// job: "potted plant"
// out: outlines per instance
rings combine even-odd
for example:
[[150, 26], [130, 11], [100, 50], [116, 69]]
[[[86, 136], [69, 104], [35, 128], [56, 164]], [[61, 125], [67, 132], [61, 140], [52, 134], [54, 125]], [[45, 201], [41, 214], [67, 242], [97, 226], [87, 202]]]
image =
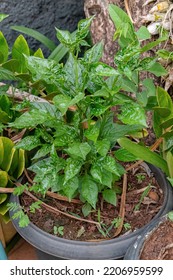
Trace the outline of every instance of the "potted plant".
[[[116, 35], [119, 39], [120, 51], [115, 55], [116, 70], [100, 61], [102, 54], [102, 43], [95, 45], [87, 50], [82, 57], [78, 56], [81, 46], [88, 46], [85, 39], [88, 33], [92, 18], [80, 21], [75, 36], [66, 31], [57, 30], [58, 39], [69, 49], [69, 56], [65, 64], [59, 64], [52, 60], [25, 55], [25, 63], [30, 79], [30, 86], [38, 84], [37, 89], [41, 88], [41, 95], [45, 97], [37, 102], [22, 102], [18, 108], [24, 112], [13, 122], [9, 123], [10, 127], [16, 130], [25, 129], [24, 137], [17, 143], [16, 148], [32, 152], [31, 165], [28, 169], [27, 179], [29, 183], [25, 181], [15, 189], [9, 205], [12, 220], [19, 233], [28, 241], [41, 251], [47, 253], [46, 258], [58, 257], [68, 259], [113, 259], [122, 257], [125, 253], [127, 248], [144, 228], [131, 232], [130, 225], [124, 221], [125, 203], [128, 190], [134, 191], [133, 186], [137, 184], [139, 190], [145, 181], [144, 189], [133, 192], [139, 199], [130, 211], [139, 215], [144, 198], [149, 195], [149, 206], [153, 203], [157, 204], [162, 193], [164, 192], [162, 208], [151, 216], [156, 217], [169, 211], [172, 206], [172, 190], [161, 171], [152, 165], [149, 167], [143, 164], [136, 169], [137, 174], [130, 172], [135, 179], [135, 184], [131, 185], [127, 183], [127, 171], [134, 170], [136, 165], [129, 166], [129, 162], [143, 158], [143, 144], [141, 139], [146, 133], [146, 119], [145, 110], [150, 108], [156, 92], [152, 79], [144, 80], [140, 77], [140, 71], [149, 71], [159, 76], [165, 73], [164, 68], [157, 62], [157, 58], [142, 58], [141, 54], [155, 46], [166, 38], [160, 38], [154, 42], [141, 46], [140, 38], [150, 36], [145, 27], [136, 33], [128, 16], [118, 7], [111, 5], [110, 12], [117, 29]], [[159, 155], [148, 148], [146, 153], [148, 162], [155, 165], [168, 174], [167, 162]], [[130, 148], [114, 150], [117, 143], [123, 146], [128, 141], [128, 137], [136, 140], [140, 143], [134, 146], [137, 153], [134, 157]], [[52, 213], [42, 225], [44, 230], [37, 227], [34, 223], [29, 223], [29, 218], [40, 220], [46, 210]], [[77, 228], [77, 232], [73, 233], [74, 240], [64, 238], [66, 232], [70, 234], [73, 228]], [[89, 238], [84, 241], [80, 241], [88, 230]], [[19, 204], [19, 196], [22, 197], [23, 204]], [[130, 233], [119, 236], [122, 231]], [[126, 92], [131, 92], [134, 96], [128, 96]], [[115, 209], [119, 202], [120, 210]], [[106, 216], [110, 211], [112, 217]], [[157, 142], [152, 149], [157, 148]], [[150, 174], [155, 173], [155, 178]], [[156, 178], [160, 186], [156, 183]]]

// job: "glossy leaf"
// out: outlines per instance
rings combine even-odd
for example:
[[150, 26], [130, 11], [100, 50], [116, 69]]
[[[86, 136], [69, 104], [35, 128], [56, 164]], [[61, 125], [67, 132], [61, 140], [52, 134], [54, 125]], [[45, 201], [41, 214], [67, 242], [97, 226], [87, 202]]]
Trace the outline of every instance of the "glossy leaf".
[[102, 57], [103, 53], [103, 43], [101, 42], [99, 43], [94, 45], [92, 48], [85, 52], [84, 56], [84, 60], [88, 63], [95, 63], [99, 61]]
[[64, 173], [65, 171], [65, 176], [64, 185], [71, 179], [77, 175], [79, 173], [83, 163], [82, 161], [73, 159], [72, 158], [68, 158], [66, 161], [67, 164]]
[[118, 117], [123, 123], [132, 125], [135, 124], [139, 124], [145, 126], [147, 126], [146, 122], [146, 118], [144, 109], [136, 103], [126, 103], [122, 106], [121, 107], [121, 112], [118, 116]]
[[90, 128], [86, 130], [84, 134], [87, 138], [88, 139], [94, 141], [92, 142], [96, 142], [99, 135], [100, 129], [98, 125], [94, 124], [93, 126], [90, 126]]
[[25, 137], [21, 140], [20, 141], [16, 146], [17, 149], [21, 148], [22, 149], [29, 151], [41, 145], [40, 139], [39, 139], [35, 136], [27, 136]]
[[89, 144], [87, 143], [88, 142], [84, 143], [77, 142], [70, 145], [68, 149], [66, 149], [67, 153], [73, 157], [78, 158], [82, 158], [84, 161], [86, 158], [86, 157], [91, 150], [91, 148]]
[[115, 71], [115, 69], [111, 67], [106, 64], [99, 62], [100, 63], [96, 63], [92, 65], [92, 70], [93, 74], [101, 76], [108, 76], [106, 77], [117, 75], [118, 73], [116, 69]]
[[34, 81], [36, 81], [40, 80], [44, 81], [48, 84], [52, 84], [56, 85], [57, 83], [57, 78], [60, 72], [61, 67], [59, 64], [55, 63], [55, 61], [42, 58], [33, 56], [25, 56], [26, 65], [28, 69], [32, 74], [32, 77]]
[[84, 199], [95, 209], [96, 208], [96, 204], [98, 197], [98, 189], [97, 184], [93, 181], [91, 176], [87, 175], [86, 174], [83, 178], [82, 183], [81, 194]]
[[50, 118], [50, 115], [46, 113], [43, 111], [39, 111], [35, 109], [34, 109], [31, 111], [27, 112], [23, 114], [12, 123], [8, 124], [12, 127], [17, 128], [28, 128], [37, 126], [38, 124], [42, 124], [47, 122]]
[[116, 175], [116, 176], [120, 176], [124, 174], [125, 171], [123, 167], [119, 164], [118, 164], [114, 158], [110, 156], [105, 156], [107, 157], [104, 157], [101, 161], [102, 166], [104, 166], [104, 169]]
[[109, 141], [105, 139], [101, 140], [97, 140], [97, 142], [95, 144], [97, 151], [100, 155], [105, 156], [106, 156], [110, 148], [110, 141]]

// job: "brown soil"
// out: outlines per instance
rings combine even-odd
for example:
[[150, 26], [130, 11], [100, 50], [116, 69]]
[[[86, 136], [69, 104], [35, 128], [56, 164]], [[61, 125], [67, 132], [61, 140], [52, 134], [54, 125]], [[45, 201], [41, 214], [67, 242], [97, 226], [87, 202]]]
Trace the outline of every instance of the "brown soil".
[[157, 229], [155, 229], [147, 239], [143, 248], [140, 259], [145, 260], [173, 260], [173, 222], [169, 220], [162, 222]]
[[[25, 194], [22, 194], [21, 202], [25, 209], [31, 221], [40, 228], [49, 233], [55, 234], [54, 227], [63, 227], [63, 235], [56, 233], [57, 236], [74, 240], [94, 240], [113, 237], [117, 228], [111, 224], [118, 217], [121, 199], [121, 194], [117, 195], [117, 205], [116, 207], [105, 202], [101, 198], [97, 205], [97, 210], [93, 210], [85, 219], [97, 222], [99, 221], [99, 211], [100, 213], [100, 219], [102, 223], [102, 230], [106, 231], [107, 228], [108, 233], [105, 238], [102, 233], [99, 232], [97, 225], [68, 217], [62, 214], [53, 214], [43, 208], [38, 209], [35, 214], [30, 213], [28, 209], [33, 199]], [[163, 193], [152, 173], [148, 174], [143, 166], [138, 167], [132, 172], [128, 172], [128, 186], [126, 198], [124, 225], [120, 235], [127, 234], [135, 230], [140, 228], [149, 222], [156, 214], [160, 209], [163, 202]], [[62, 211], [67, 212], [78, 217], [84, 218], [81, 211], [82, 205], [80, 204], [66, 202], [50, 198], [51, 197], [45, 197], [44, 202]], [[141, 202], [138, 209], [134, 209], [136, 208], [141, 199], [141, 196], [148, 185], [150, 185], [150, 191]], [[122, 189], [122, 181], [116, 186]]]

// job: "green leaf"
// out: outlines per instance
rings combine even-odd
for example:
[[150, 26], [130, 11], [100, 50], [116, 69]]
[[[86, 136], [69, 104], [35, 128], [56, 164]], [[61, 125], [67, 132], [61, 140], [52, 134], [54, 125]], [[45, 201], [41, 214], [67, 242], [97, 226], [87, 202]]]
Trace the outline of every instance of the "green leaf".
[[152, 49], [158, 45], [162, 42], [168, 39], [165, 37], [160, 37], [160, 38], [154, 41], [150, 42], [140, 49], [140, 53], [143, 53], [148, 51]]
[[118, 142], [120, 145], [120, 146], [124, 148], [134, 155], [142, 160], [144, 160], [162, 169], [162, 171], [168, 174], [168, 167], [166, 161], [159, 155], [154, 152], [150, 151], [147, 147], [141, 146], [133, 142], [126, 138], [122, 138], [118, 140]]
[[12, 48], [12, 58], [18, 60], [20, 62], [20, 66], [18, 70], [19, 73], [23, 73], [27, 71], [26, 69], [26, 65], [24, 57], [24, 55], [30, 55], [30, 50], [28, 45], [25, 39], [22, 35], [18, 35], [20, 36], [16, 39]]
[[8, 173], [6, 171], [0, 170], [0, 187], [6, 188], [5, 187], [7, 186], [8, 180]]
[[97, 62], [99, 63], [94, 63], [92, 66], [92, 74], [94, 74], [100, 76], [107, 76], [107, 77], [116, 75], [118, 74], [117, 70], [116, 70], [110, 66], [108, 66], [108, 65], [101, 62]]
[[77, 35], [77, 38], [83, 39], [87, 36], [89, 32], [89, 28], [94, 17], [88, 17], [90, 18], [83, 19], [78, 22], [78, 27], [76, 37]]
[[168, 216], [168, 217], [172, 222], [173, 220], [173, 211], [171, 211], [167, 214]]
[[53, 51], [48, 58], [53, 60], [57, 62], [58, 64], [62, 59], [68, 52], [68, 47], [67, 49], [64, 45], [63, 47], [63, 44], [59, 44]]
[[116, 194], [115, 190], [108, 189], [110, 190], [104, 190], [103, 193], [103, 197], [105, 201], [115, 206], [116, 206], [117, 202]]
[[55, 61], [41, 58], [33, 56], [25, 56], [26, 65], [29, 71], [32, 73], [32, 77], [34, 81], [40, 81], [38, 80], [44, 81], [48, 84], [52, 84], [57, 85], [57, 79], [59, 74], [61, 70], [61, 65], [57, 64]]
[[68, 109], [69, 105], [70, 105], [71, 99], [69, 96], [61, 94], [60, 94], [56, 96], [55, 96], [53, 100], [56, 107], [61, 111], [62, 115], [64, 115]]
[[8, 46], [7, 42], [2, 32], [0, 30], [0, 49], [3, 55], [3, 59], [0, 59], [0, 63], [1, 63], [5, 62], [8, 58], [8, 52], [9, 54]]
[[73, 159], [74, 158], [68, 158], [66, 161], [66, 167], [64, 172], [65, 172], [64, 186], [70, 179], [71, 179], [77, 175], [79, 173], [83, 163], [82, 161]]
[[72, 143], [74, 144], [70, 145], [68, 149], [66, 149], [67, 153], [73, 157], [73, 156], [78, 158], [78, 157], [83, 159], [84, 161], [86, 158], [86, 157], [91, 150], [91, 149], [90, 145], [86, 142], [87, 143], [83, 143], [75, 142], [77, 143]]
[[3, 160], [1, 161], [0, 168], [3, 169], [3, 170], [8, 172], [10, 168], [13, 157], [15, 151], [14, 146], [14, 144], [9, 138], [5, 137], [1, 137], [1, 140], [3, 144], [4, 154]]
[[119, 149], [118, 150], [114, 152], [115, 157], [120, 161], [125, 162], [132, 162], [137, 160], [140, 158], [138, 158], [131, 153], [126, 150], [127, 149], [121, 148]]
[[84, 60], [88, 63], [95, 63], [99, 61], [102, 57], [103, 53], [103, 43], [101, 42], [97, 44], [96, 44], [91, 48], [85, 52], [84, 56]]
[[102, 157], [101, 162], [102, 166], [104, 166], [104, 169], [114, 174], [119, 177], [119, 176], [123, 175], [125, 171], [123, 167], [119, 164], [118, 164], [114, 158], [110, 156], [107, 156], [103, 158]]
[[6, 200], [8, 196], [7, 194], [0, 194], [0, 204], [1, 204], [6, 201]]
[[173, 114], [173, 103], [171, 98], [167, 91], [166, 91], [162, 88], [161, 87], [157, 87], [157, 91], [156, 94], [159, 107], [164, 107], [170, 110], [170, 112], [172, 112]]
[[128, 78], [126, 77], [120, 76], [119, 81], [118, 79], [118, 83], [120, 83], [121, 88], [126, 91], [128, 92], [137, 93], [138, 88], [137, 87], [135, 83]]
[[2, 21], [9, 16], [9, 15], [1, 13], [0, 16], [0, 23]]
[[95, 144], [97, 151], [100, 155], [105, 156], [106, 156], [110, 148], [110, 141], [109, 141], [105, 139], [101, 140], [97, 140], [97, 142]]
[[93, 181], [91, 176], [87, 175], [86, 174], [83, 178], [82, 183], [81, 194], [84, 199], [95, 209], [96, 208], [96, 204], [98, 197], [98, 189], [97, 184]]
[[152, 73], [156, 76], [158, 77], [163, 76], [167, 74], [167, 71], [165, 69], [160, 63], [156, 62], [149, 68], [147, 68], [148, 71]]
[[89, 203], [85, 203], [82, 208], [82, 212], [84, 216], [85, 217], [86, 217], [90, 214], [92, 209], [90, 204]]
[[73, 37], [72, 36], [70, 32], [65, 30], [61, 30], [57, 28], [56, 29], [57, 33], [56, 34], [57, 37], [60, 42], [61, 43], [67, 47], [71, 47], [74, 43]]
[[51, 150], [51, 146], [48, 144], [44, 144], [36, 153], [32, 159], [32, 160], [36, 160], [37, 158], [37, 160], [41, 158], [46, 156], [50, 151]]
[[[134, 29], [134, 28], [129, 17], [122, 9], [117, 6], [113, 4], [110, 4], [108, 9], [110, 16], [112, 19], [114, 23], [117, 30], [122, 32], [123, 29], [126, 23], [126, 31], [123, 35], [125, 36], [122, 36], [131, 40], [125, 40], [127, 41], [126, 44], [128, 44], [130, 42], [136, 41], [136, 35]], [[121, 33], [120, 34], [121, 36]]]
[[14, 74], [10, 71], [2, 67], [0, 67], [0, 80], [4, 80], [2, 81], [6, 80], [7, 81], [8, 80], [13, 81], [18, 80]]
[[77, 176], [73, 177], [72, 179], [68, 180], [68, 182], [64, 185], [62, 189], [66, 197], [67, 196], [69, 200], [70, 202], [71, 200], [74, 196], [75, 192], [78, 190], [79, 186], [79, 181]]
[[12, 123], [9, 123], [9, 126], [16, 128], [28, 128], [37, 126], [38, 124], [42, 124], [47, 122], [50, 118], [50, 115], [44, 112], [45, 111], [41, 111], [34, 109], [30, 111], [23, 114]]
[[10, 28], [21, 33], [23, 33], [27, 35], [32, 37], [43, 44], [44, 45], [49, 49], [52, 51], [54, 50], [56, 46], [52, 40], [48, 39], [49, 38], [45, 36], [39, 32], [33, 29], [25, 27], [26, 26], [11, 26]]
[[27, 136], [21, 140], [19, 140], [21, 141], [17, 143], [16, 148], [20, 149], [19, 148], [29, 151], [39, 146], [40, 145], [41, 145], [40, 139], [35, 136]]
[[25, 166], [25, 155], [24, 150], [20, 149], [19, 150], [19, 155], [18, 159], [19, 157], [17, 168], [15, 171], [15, 173], [14, 177], [18, 179], [22, 174], [24, 170]]
[[148, 30], [145, 26], [141, 26], [137, 32], [136, 33], [136, 34], [138, 38], [138, 40], [146, 40], [151, 38], [151, 35]]
[[166, 159], [168, 166], [169, 173], [169, 177], [173, 178], [173, 155], [171, 151], [168, 151], [166, 155]]
[[100, 183], [102, 184], [103, 183], [102, 178], [102, 169], [101, 164], [100, 164], [96, 162], [97, 163], [93, 164], [90, 170], [90, 172], [92, 176], [94, 179], [95, 180]]
[[44, 56], [42, 51], [40, 47], [34, 54], [34, 57], [38, 57], [42, 59], [44, 59]]
[[86, 130], [84, 134], [87, 138], [88, 139], [94, 141], [92, 142], [96, 142], [99, 135], [100, 129], [98, 125], [97, 126], [97, 122], [96, 124], [90, 126], [89, 129]]
[[121, 112], [118, 116], [118, 117], [123, 123], [132, 125], [134, 124], [138, 124], [146, 127], [147, 126], [146, 121], [145, 111], [144, 110], [139, 104], [135, 103], [126, 103], [122, 106], [121, 107]]

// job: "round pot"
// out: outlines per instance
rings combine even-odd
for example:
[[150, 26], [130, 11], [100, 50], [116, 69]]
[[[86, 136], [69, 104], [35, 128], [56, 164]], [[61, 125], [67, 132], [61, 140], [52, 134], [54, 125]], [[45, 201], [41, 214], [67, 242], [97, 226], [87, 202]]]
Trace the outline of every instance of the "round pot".
[[159, 226], [159, 225], [167, 220], [167, 215], [163, 215], [165, 216], [160, 217], [157, 219], [152, 220], [151, 224], [149, 224], [145, 230], [138, 236], [136, 240], [128, 249], [124, 257], [124, 260], [140, 260], [141, 258], [141, 254], [146, 241], [147, 241], [147, 239]]
[[[14, 226], [18, 232], [26, 241], [30, 243], [40, 251], [42, 251], [38, 253], [40, 259], [72, 259], [89, 260], [93, 259], [97, 260], [102, 259], [118, 259], [123, 258], [127, 250], [131, 244], [133, 244], [137, 237], [142, 234], [142, 233], [150, 223], [139, 229], [127, 235], [123, 235], [114, 239], [97, 242], [91, 242], [77, 241], [69, 240], [54, 236], [50, 234], [45, 232], [37, 227], [31, 222], [26, 228], [20, 228], [18, 224], [18, 220], [13, 220]], [[161, 209], [156, 215], [154, 219], [164, 215], [172, 209], [172, 205], [173, 197], [172, 188], [161, 171], [157, 168], [149, 165], [150, 169], [154, 174], [159, 184], [163, 191], [164, 195], [164, 201]], [[11, 198], [11, 202], [15, 202], [19, 203], [19, 197], [12, 195]], [[14, 212], [10, 212], [11, 218]]]

